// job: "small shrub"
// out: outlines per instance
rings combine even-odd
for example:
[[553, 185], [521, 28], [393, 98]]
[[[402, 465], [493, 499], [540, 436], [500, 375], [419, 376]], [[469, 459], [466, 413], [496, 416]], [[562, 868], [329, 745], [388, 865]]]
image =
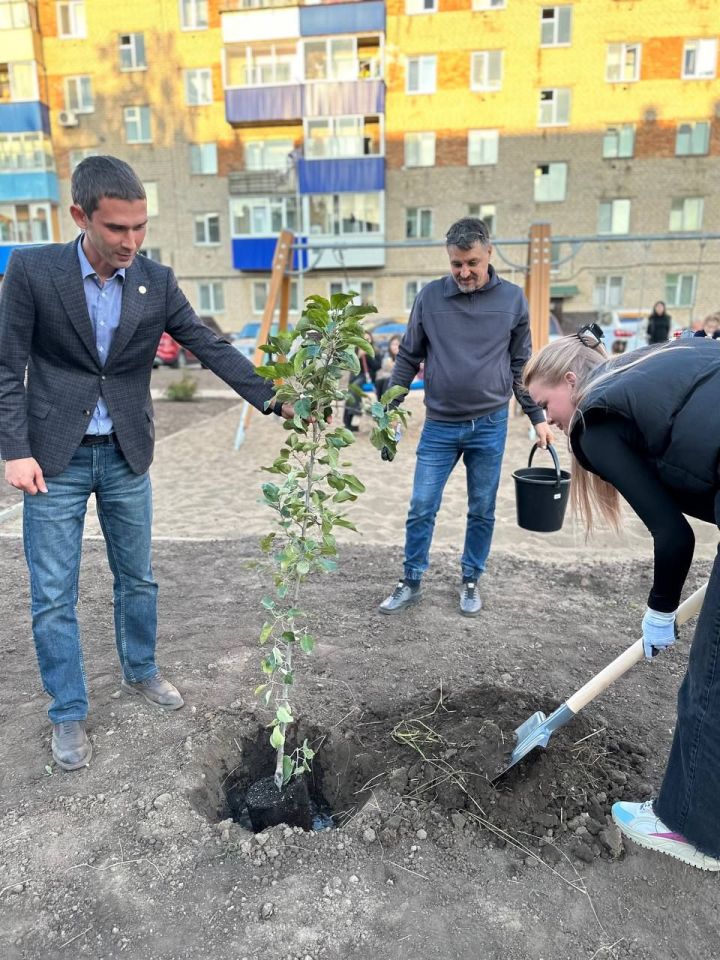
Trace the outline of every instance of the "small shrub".
[[197, 381], [190, 375], [184, 371], [179, 381], [170, 384], [167, 388], [165, 395], [168, 400], [180, 402], [188, 402], [193, 400], [198, 387]]

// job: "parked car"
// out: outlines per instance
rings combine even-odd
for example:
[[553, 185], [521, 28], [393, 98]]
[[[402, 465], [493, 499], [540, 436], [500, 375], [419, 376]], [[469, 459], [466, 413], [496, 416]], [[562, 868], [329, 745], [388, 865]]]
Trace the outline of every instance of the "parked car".
[[[233, 345], [245, 356], [249, 359], [253, 358], [257, 345], [257, 340], [262, 324], [258, 321], [245, 324], [241, 331], [230, 335], [230, 339]], [[277, 335], [279, 327], [277, 321], [271, 325], [270, 335]], [[287, 331], [293, 331], [293, 324], [288, 324]]]
[[621, 309], [602, 312], [600, 318], [600, 324], [605, 335], [605, 346], [610, 354], [620, 354], [631, 351], [645, 345], [647, 341], [647, 319], [650, 313], [650, 308], [643, 310], [631, 310]]
[[[173, 368], [183, 367], [190, 364], [200, 363], [192, 352], [182, 347], [167, 333], [163, 333], [159, 342], [153, 366], [156, 368], [160, 366], [169, 366]], [[226, 337], [216, 320], [210, 316], [203, 316], [199, 318], [203, 324], [209, 327], [217, 336]]]

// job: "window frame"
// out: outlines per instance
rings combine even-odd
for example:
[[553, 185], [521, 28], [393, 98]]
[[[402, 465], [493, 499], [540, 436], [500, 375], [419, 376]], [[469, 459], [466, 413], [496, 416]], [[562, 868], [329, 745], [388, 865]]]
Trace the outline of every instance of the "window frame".
[[[570, 88], [564, 87], [557, 87], [555, 88], [541, 88], [539, 92], [538, 111], [538, 127], [547, 128], [556, 127], [569, 126], [571, 121], [572, 99], [572, 93]], [[543, 106], [549, 102], [552, 104], [552, 119], [548, 121], [543, 121]], [[557, 117], [561, 104], [564, 99], [567, 103], [567, 115], [566, 119], [559, 120]], [[551, 98], [543, 98], [545, 94], [552, 94]], [[563, 94], [562, 99], [557, 95]]]
[[[363, 305], [375, 302], [375, 280], [367, 277], [357, 277], [352, 279], [347, 283], [343, 280], [336, 280], [332, 279], [328, 280], [328, 296], [330, 297], [335, 293], [349, 293], [349, 291], [355, 289], [359, 300], [352, 301], [359, 305]], [[369, 284], [373, 290], [369, 298], [363, 298], [362, 293], [362, 286]], [[333, 291], [333, 285], [339, 285], [342, 289]]]
[[[691, 121], [678, 121], [676, 129], [675, 156], [707, 156], [709, 153], [710, 145], [711, 125], [709, 121], [705, 120], [695, 120]], [[703, 150], [690, 150], [686, 152], [679, 152], [678, 148], [680, 144], [681, 131], [683, 127], [690, 127], [690, 145], [692, 146], [693, 141], [697, 135], [698, 128], [702, 126], [705, 131], [705, 142]]]
[[[491, 238], [496, 235], [497, 229], [497, 202], [486, 202], [484, 203], [474, 203], [468, 205], [468, 216], [482, 220], [486, 225]], [[483, 213], [483, 208], [492, 208], [492, 214]], [[472, 209], [477, 206], [477, 211]], [[490, 223], [488, 223], [488, 217], [490, 217]]]
[[[415, 96], [422, 96], [435, 94], [437, 90], [437, 55], [422, 54], [411, 57], [406, 57], [405, 82], [405, 94]], [[422, 64], [429, 65], [432, 67], [432, 83], [431, 88], [425, 89], [411, 89], [410, 84], [410, 80], [411, 64], [417, 63], [418, 75], [418, 82], [420, 81], [422, 73]]]
[[[403, 143], [404, 150], [403, 159], [405, 169], [419, 169], [433, 167], [436, 165], [436, 149], [437, 139], [435, 131], [409, 131], [404, 134]], [[423, 151], [428, 148], [428, 144], [431, 144], [432, 162], [428, 163], [417, 162], [413, 163], [409, 163], [409, 148], [414, 143], [416, 144], [417, 156], [419, 162], [422, 158]]]
[[[150, 105], [131, 105], [123, 108], [123, 123], [125, 135], [125, 142], [131, 145], [153, 143], [152, 120], [152, 113]], [[128, 126], [128, 122], [135, 122], [139, 128], [138, 132], [142, 135], [142, 120], [143, 116], [147, 116], [148, 126], [148, 138], [140, 137], [133, 139], [129, 139]], [[137, 111], [137, 119], [134, 121], [128, 121], [128, 113], [131, 111]], [[147, 114], [143, 114], [142, 111], [147, 111]]]
[[[184, 31], [207, 30], [209, 27], [209, 4], [208, 0], [178, 0], [179, 12], [180, 29]], [[185, 23], [185, 5], [187, 4], [193, 12], [193, 16], [190, 17], [191, 23]], [[198, 23], [199, 18], [198, 13], [203, 7], [205, 11], [204, 23]]]
[[[624, 289], [625, 277], [621, 274], [600, 274], [594, 276], [594, 281], [592, 299], [593, 306], [597, 308], [617, 309], [622, 307], [624, 298]], [[619, 298], [617, 302], [613, 302], [611, 294], [613, 290], [619, 290]], [[602, 285], [603, 295], [602, 299], [597, 297], [598, 290]], [[617, 284], [613, 285], [614, 280], [620, 280], [619, 288]]]
[[[414, 304], [415, 300], [422, 289], [432, 281], [417, 277], [410, 280], [406, 280], [404, 288], [404, 296], [405, 312], [410, 313]], [[409, 302], [409, 288], [413, 283], [416, 287], [415, 293], [411, 296], [413, 301]]]
[[[210, 315], [225, 314], [226, 308], [225, 285], [223, 281], [218, 279], [197, 280], [198, 310], [198, 314]], [[207, 307], [203, 306], [203, 288], [206, 288], [211, 294], [210, 298], [211, 305]], [[222, 305], [219, 307], [215, 301], [215, 288], [219, 288]]]
[[[558, 4], [556, 5], [544, 6], [540, 8], [540, 48], [570, 47], [572, 43], [573, 11], [573, 4]], [[557, 39], [561, 24], [560, 19], [560, 11], [569, 11], [568, 36], [568, 40], [561, 40]], [[546, 22], [551, 22], [553, 27], [553, 39], [550, 41], [543, 40], [543, 27]], [[544, 11], [552, 10], [554, 15], [552, 19], [544, 17]]]
[[[147, 61], [145, 44], [143, 31], [136, 31], [128, 33], [122, 33], [118, 34], [118, 50], [120, 63], [119, 68], [122, 73], [127, 73], [147, 70]], [[124, 50], [130, 52], [130, 58], [132, 62], [130, 66], [124, 66], [122, 62], [122, 55]], [[138, 46], [141, 46], [142, 62], [139, 62], [138, 50]], [[122, 37], [128, 37], [130, 42], [126, 44], [123, 43]], [[140, 38], [140, 43], [139, 45], [136, 38]]]
[[[275, 237], [278, 231], [272, 229], [273, 203], [281, 206], [280, 213], [281, 229], [288, 229], [295, 232], [296, 226], [300, 221], [300, 216], [295, 195], [262, 196], [256, 194], [255, 196], [231, 197], [229, 205], [230, 227], [231, 238], [264, 237]], [[248, 205], [251, 231], [247, 233], [240, 233], [235, 231], [235, 220], [238, 215], [234, 212], [235, 207]], [[267, 224], [266, 230], [256, 232], [252, 231], [254, 211], [261, 207]], [[289, 217], [288, 208], [292, 204], [292, 213]]]
[[[631, 198], [610, 198], [598, 200], [597, 227], [597, 234], [600, 236], [624, 236], [630, 234], [630, 223], [632, 208]], [[607, 230], [601, 229], [602, 208], [610, 206], [609, 229]], [[616, 217], [625, 222], [625, 229], [615, 229], [616, 223]], [[618, 206], [621, 204], [626, 206]]]
[[[716, 37], [709, 38], [700, 38], [686, 39], [684, 43], [681, 66], [681, 79], [686, 80], [711, 80], [716, 78], [717, 74], [718, 42]], [[699, 47], [704, 44], [712, 44], [713, 48], [713, 66], [712, 73], [688, 73], [686, 67], [686, 59], [691, 45], [696, 45], [698, 48], [695, 52], [697, 64], [699, 57]]]
[[[262, 316], [269, 293], [269, 288], [270, 282], [266, 280], [253, 280], [251, 290], [251, 308], [253, 316]], [[300, 313], [299, 300], [299, 283], [297, 278], [291, 278], [290, 283], [290, 292], [288, 310], [289, 314], [296, 314]], [[256, 295], [256, 290], [261, 284], [264, 288], [263, 304], [261, 308], [257, 308]]]
[[[534, 169], [534, 182], [533, 199], [534, 203], [551, 203], [564, 202], [567, 198], [568, 164], [566, 161], [549, 161], [545, 162], [536, 163]], [[542, 170], [543, 166], [548, 168], [548, 177], [550, 177], [552, 168], [563, 168], [563, 174], [561, 179], [562, 185], [562, 196], [542, 197], [538, 197], [538, 184], [546, 174], [541, 173], [538, 176], [538, 170]]]
[[[602, 150], [602, 159], [629, 159], [634, 157], [635, 143], [635, 125], [631, 123], [622, 123], [620, 124], [611, 124], [607, 126], [603, 135]], [[630, 153], [620, 153], [620, 146], [622, 142], [623, 132], [628, 130], [632, 133], [632, 138], [631, 149]], [[617, 131], [616, 139], [618, 149], [618, 153], [606, 153], [606, 147], [611, 131]]]
[[[190, 158], [189, 167], [191, 176], [216, 176], [218, 173], [218, 159], [217, 142], [212, 141], [201, 143], [189, 143], [190, 153]], [[193, 156], [196, 155], [202, 157], [203, 148], [213, 147], [213, 170], [194, 169]]]
[[[86, 17], [85, 0], [57, 0], [56, 5], [56, 15], [57, 35], [59, 39], [87, 39], [87, 26]], [[63, 8], [67, 9], [70, 32], [66, 33], [63, 30], [61, 12]]]
[[[504, 49], [495, 48], [475, 51], [471, 51], [470, 60], [470, 89], [474, 92], [497, 92], [502, 89], [504, 76]], [[490, 82], [488, 78], [490, 71], [491, 55], [499, 54], [499, 80]], [[481, 71], [483, 78], [477, 82], [475, 77], [477, 62], [482, 62], [484, 65]]]
[[[624, 42], [611, 43], [607, 44], [605, 78], [606, 82], [611, 83], [633, 83], [637, 82], [641, 79], [642, 57], [642, 42], [638, 41]], [[627, 54], [631, 48], [636, 48], [637, 52], [635, 64], [635, 75], [629, 78], [623, 75], [625, 70]], [[609, 75], [611, 67], [610, 60], [610, 56], [611, 50], [618, 50], [621, 55], [619, 58], [621, 75], [617, 78], [613, 78]]]
[[[405, 207], [405, 240], [412, 240], [432, 239], [434, 230], [434, 213], [433, 208], [421, 206]], [[422, 231], [424, 214], [428, 214], [429, 224], [429, 228], [427, 234]], [[416, 232], [413, 234], [408, 230], [411, 220], [414, 220]]]
[[[215, 212], [208, 212], [210, 213], [195, 214], [193, 218], [193, 245], [201, 247], [215, 247], [221, 245], [220, 214]], [[212, 227], [210, 222], [214, 220], [217, 221], [217, 240], [211, 239]], [[201, 240], [197, 240], [197, 228], [201, 222], [203, 225], [203, 232], [205, 239]]]
[[[408, 16], [414, 16], [426, 14], [432, 14], [438, 12], [438, 0], [430, 0], [432, 7], [431, 9], [424, 9], [424, 4], [429, 0], [405, 0], [405, 14]], [[412, 9], [415, 7], [423, 7], [420, 9]]]
[[[384, 191], [353, 191], [351, 192], [317, 193], [304, 195], [303, 208], [303, 221], [309, 234], [313, 237], [348, 237], [355, 238], [359, 236], [372, 238], [385, 235], [385, 204]], [[350, 197], [354, 198], [377, 197], [377, 208], [378, 226], [377, 230], [362, 229], [350, 231], [342, 231], [343, 217], [342, 202]], [[331, 198], [330, 217], [332, 221], [332, 233], [313, 232], [311, 223], [312, 213], [311, 208], [313, 199], [320, 198]], [[360, 220], [361, 225], [366, 221]]]
[[[65, 104], [65, 110], [77, 114], [89, 114], [95, 112], [94, 94], [92, 87], [92, 75], [86, 74], [78, 75], [66, 76], [63, 81], [64, 100]], [[89, 104], [83, 101], [81, 95], [84, 82], [89, 88], [90, 96], [90, 100]], [[73, 106], [70, 101], [70, 87], [74, 84], [76, 88], [76, 98], [79, 106]]]
[[[670, 212], [668, 230], [672, 233], [688, 233], [701, 232], [703, 228], [704, 208], [704, 197], [700, 196], [688, 196], [684, 197], [677, 197], [671, 198]], [[697, 204], [699, 213], [697, 226], [686, 226], [684, 222], [688, 219], [687, 206], [689, 202], [693, 202]], [[680, 220], [680, 226], [673, 226], [673, 219], [674, 215], [679, 213]], [[676, 208], [679, 203], [681, 206], [679, 210]]]
[[[212, 72], [211, 66], [183, 69], [183, 85], [185, 97], [185, 105], [189, 107], [200, 107], [213, 105], [214, 100], [214, 96]], [[199, 88], [196, 87], [198, 94], [207, 94], [209, 99], [198, 99], [196, 102], [191, 100], [192, 85], [191, 80], [198, 77], [203, 78]]]
[[[665, 302], [668, 307], [679, 308], [692, 308], [695, 304], [697, 289], [697, 283], [698, 277], [697, 273], [667, 273], [665, 276]], [[683, 302], [678, 300], [678, 295], [682, 293], [683, 281], [691, 279], [692, 292], [689, 302]], [[674, 282], [675, 291], [675, 295], [670, 295], [669, 291], [670, 283], [670, 278], [676, 278]]]
[[[498, 165], [499, 159], [499, 130], [487, 128], [468, 129], [467, 140], [468, 149], [467, 152], [467, 165], [473, 167]], [[471, 155], [473, 138], [477, 143], [492, 143], [494, 147], [494, 158], [489, 160], [484, 160], [472, 161]]]

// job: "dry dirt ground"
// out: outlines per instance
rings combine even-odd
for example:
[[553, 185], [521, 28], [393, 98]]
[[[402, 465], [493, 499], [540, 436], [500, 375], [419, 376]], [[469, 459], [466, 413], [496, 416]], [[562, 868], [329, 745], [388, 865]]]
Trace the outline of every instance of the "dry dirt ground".
[[[296, 701], [303, 731], [318, 749], [314, 778], [342, 827], [312, 834], [280, 827], [255, 836], [229, 817], [247, 782], [271, 769], [261, 729], [265, 717], [253, 701], [265, 579], [255, 536], [257, 465], [268, 460], [280, 435], [258, 418], [239, 456], [227, 451], [239, 408], [219, 396], [192, 404], [157, 403], [158, 454], [153, 473], [161, 533], [155, 547], [155, 573], [161, 586], [159, 656], [162, 668], [185, 692], [186, 708], [168, 716], [121, 694], [112, 629], [111, 585], [102, 542], [89, 536], [84, 550], [80, 609], [91, 703], [92, 766], [66, 775], [50, 764], [46, 699], [39, 685], [29, 625], [27, 585], [13, 491], [0, 502], [1, 633], [0, 954], [3, 960], [77, 957], [149, 960], [313, 960], [356, 957], [377, 960], [655, 960], [720, 957], [719, 878], [622, 842], [607, 817], [614, 798], [645, 799], [657, 787], [673, 729], [675, 694], [686, 664], [690, 627], [670, 654], [634, 669], [551, 741], [547, 751], [491, 788], [485, 779], [489, 746], [538, 709], [549, 712], [636, 637], [650, 577], [647, 543], [626, 538], [614, 549], [576, 549], [574, 534], [554, 540], [515, 535], [505, 506], [513, 496], [503, 480], [497, 548], [483, 581], [484, 613], [474, 621], [458, 617], [454, 516], [441, 525], [423, 603], [400, 617], [382, 617], [375, 611], [399, 568], [404, 489], [413, 462], [411, 436], [395, 474], [382, 474], [364, 445], [376, 518], [393, 509], [400, 518], [392, 528], [366, 526], [364, 540], [344, 546], [339, 572], [309, 587], [304, 602], [319, 644], [304, 666]], [[716, 532], [706, 530], [687, 590], [706, 577]], [[217, 486], [208, 439], [237, 472]], [[165, 508], [195, 470], [198, 497]], [[527, 450], [525, 427], [514, 426], [508, 458]], [[227, 503], [224, 487], [245, 492]]]

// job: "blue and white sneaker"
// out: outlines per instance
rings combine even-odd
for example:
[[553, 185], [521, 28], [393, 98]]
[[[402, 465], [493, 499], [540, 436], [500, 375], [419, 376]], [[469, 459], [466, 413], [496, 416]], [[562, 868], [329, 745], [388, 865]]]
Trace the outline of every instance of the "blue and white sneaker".
[[671, 830], [654, 813], [652, 800], [641, 803], [625, 802], [615, 802], [612, 807], [612, 817], [622, 834], [645, 848], [666, 854], [704, 871], [720, 871], [720, 858], [714, 858], [702, 853], [679, 833]]

